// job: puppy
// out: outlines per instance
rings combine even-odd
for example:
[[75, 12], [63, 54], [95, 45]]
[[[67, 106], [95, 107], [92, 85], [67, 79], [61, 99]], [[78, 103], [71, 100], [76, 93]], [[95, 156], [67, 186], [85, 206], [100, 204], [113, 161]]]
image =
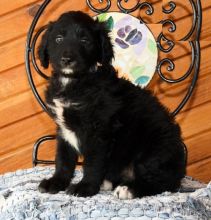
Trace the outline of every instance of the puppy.
[[[114, 190], [114, 195], [120, 199], [129, 199], [157, 194], [166, 191], [174, 191], [179, 188], [181, 179], [185, 174], [186, 165], [183, 144], [181, 137], [180, 128], [168, 111], [150, 92], [137, 86], [122, 78], [118, 78], [116, 72], [110, 63], [114, 55], [111, 42], [106, 24], [98, 21], [79, 11], [74, 11], [63, 14], [57, 21], [49, 24], [42, 38], [38, 51], [39, 58], [43, 67], [48, 68], [50, 62], [53, 70], [45, 95], [48, 108], [57, 125], [57, 142], [56, 169], [54, 175], [49, 179], [44, 179], [39, 186], [40, 192], [56, 193], [65, 190], [68, 194], [85, 197], [95, 195], [101, 190]], [[84, 156], [83, 168], [83, 179], [77, 184], [70, 184], [79, 154]]]

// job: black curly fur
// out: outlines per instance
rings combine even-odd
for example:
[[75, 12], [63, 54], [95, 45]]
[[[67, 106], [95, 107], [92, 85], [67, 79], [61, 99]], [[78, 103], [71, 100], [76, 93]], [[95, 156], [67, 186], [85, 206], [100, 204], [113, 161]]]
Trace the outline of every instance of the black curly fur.
[[[58, 125], [57, 140], [56, 171], [52, 178], [42, 181], [39, 187], [41, 192], [57, 193], [58, 191], [67, 189], [67, 193], [82, 196], [91, 196], [99, 192], [100, 186], [104, 179], [111, 181], [114, 187], [118, 185], [126, 185], [136, 197], [156, 194], [165, 191], [175, 191], [180, 185], [181, 178], [185, 176], [185, 158], [179, 125], [175, 121], [166, 108], [147, 90], [134, 85], [124, 79], [119, 79], [114, 69], [110, 64], [113, 57], [113, 52], [108, 31], [104, 23], [98, 21], [81, 12], [69, 12], [62, 15], [56, 22], [50, 23], [47, 30], [42, 38], [38, 53], [42, 66], [47, 68], [50, 62], [53, 68], [52, 75], [46, 93], [46, 100], [53, 117]], [[84, 176], [81, 182], [75, 185], [69, 185], [74, 171], [77, 159], [80, 154], [84, 156]], [[65, 125], [68, 130], [74, 132], [78, 140], [78, 149], [72, 146], [65, 138], [61, 125]], [[62, 107], [62, 112], [59, 117], [55, 104], [55, 99], [69, 104]], [[65, 73], [62, 68], [71, 67], [71, 73]], [[132, 176], [125, 174], [128, 167], [132, 172]], [[68, 62], [64, 64], [62, 57], [70, 58]], [[61, 39], [57, 42], [58, 34]], [[62, 79], [67, 82], [62, 84]]]

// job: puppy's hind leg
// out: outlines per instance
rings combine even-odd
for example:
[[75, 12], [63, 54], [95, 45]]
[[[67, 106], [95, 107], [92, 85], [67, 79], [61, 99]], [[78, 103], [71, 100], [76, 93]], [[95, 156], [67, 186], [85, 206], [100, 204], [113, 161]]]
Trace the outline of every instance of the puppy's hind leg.
[[114, 192], [114, 196], [119, 199], [125, 200], [128, 199], [133, 199], [135, 196], [132, 188], [129, 187], [127, 183], [120, 185], [115, 188]]
[[77, 154], [73, 148], [64, 140], [60, 137], [58, 137], [57, 140], [57, 144], [56, 165], [56, 169], [54, 175], [50, 179], [46, 179], [42, 180], [38, 188], [41, 193], [49, 193], [54, 194], [59, 192], [60, 191], [64, 191], [68, 186], [73, 175], [77, 160]]
[[116, 198], [124, 200], [131, 199], [136, 198], [134, 197], [138, 197], [140, 198], [144, 196], [146, 196], [157, 194], [155, 193], [153, 188], [151, 188], [152, 185], [146, 183], [148, 182], [144, 182], [144, 179], [140, 180], [141, 179], [136, 179], [128, 181], [123, 181], [121, 184], [116, 187], [113, 194]]
[[134, 170], [134, 165], [132, 162], [130, 165], [123, 169], [123, 170], [120, 175], [121, 177], [121, 179], [120, 184], [118, 184], [114, 191], [114, 195], [116, 198], [123, 199], [133, 199], [135, 197], [134, 190], [135, 179]]
[[132, 197], [139, 197], [155, 195], [163, 192], [168, 191], [175, 192], [179, 188], [181, 179], [182, 179], [185, 173], [185, 166], [183, 156], [184, 156], [182, 152], [177, 155], [175, 153], [174, 158], [169, 159], [169, 157], [162, 152], [158, 153], [151, 152], [153, 153], [147, 159], [143, 157], [138, 160], [138, 158], [134, 164], [134, 175], [132, 180], [127, 181], [123, 182], [115, 189], [114, 194], [117, 197], [121, 199], [129, 199]]

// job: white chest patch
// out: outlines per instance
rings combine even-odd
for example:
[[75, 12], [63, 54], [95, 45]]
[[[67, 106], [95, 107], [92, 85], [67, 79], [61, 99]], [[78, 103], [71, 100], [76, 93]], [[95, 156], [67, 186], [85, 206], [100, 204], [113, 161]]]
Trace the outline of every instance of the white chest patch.
[[60, 81], [64, 87], [71, 82], [71, 79], [70, 79], [66, 77], [60, 77]]
[[65, 102], [60, 99], [54, 99], [53, 101], [55, 105], [48, 105], [48, 107], [52, 109], [52, 110], [56, 115], [56, 122], [60, 128], [62, 137], [78, 152], [80, 152], [79, 147], [79, 140], [74, 132], [68, 128], [67, 127], [65, 124], [63, 113], [65, 106], [66, 108], [71, 106], [71, 103], [69, 102]]

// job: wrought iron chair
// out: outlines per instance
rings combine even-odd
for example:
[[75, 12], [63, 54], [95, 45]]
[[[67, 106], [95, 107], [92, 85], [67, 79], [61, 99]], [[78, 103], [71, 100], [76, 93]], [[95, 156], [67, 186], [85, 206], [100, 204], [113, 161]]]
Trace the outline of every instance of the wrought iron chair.
[[[199, 40], [200, 36], [202, 20], [201, 0], [189, 0], [193, 11], [193, 16], [192, 25], [187, 35], [180, 39], [182, 41], [188, 41], [191, 48], [191, 63], [189, 68], [187, 72], [180, 77], [176, 79], [167, 78], [162, 71], [161, 67], [165, 64], [167, 64], [167, 71], [170, 72], [174, 70], [175, 66], [174, 62], [170, 58], [159, 59], [157, 65], [156, 71], [162, 80], [168, 83], [172, 84], [179, 83], [183, 81], [189, 77], [191, 77], [191, 81], [186, 93], [181, 101], [176, 108], [172, 113], [173, 116], [177, 115], [180, 111], [185, 105], [190, 98], [197, 82], [199, 72], [200, 62], [200, 44]], [[33, 93], [36, 99], [46, 113], [48, 114], [48, 110], [44, 102], [41, 98], [35, 86], [32, 74], [31, 68], [34, 68], [40, 76], [47, 80], [50, 78], [40, 70], [36, 62], [35, 55], [35, 49], [37, 40], [40, 35], [46, 28], [46, 26], [42, 27], [35, 34], [34, 32], [38, 21], [43, 12], [48, 5], [52, 0], [45, 0], [37, 12], [33, 20], [28, 33], [27, 38], [25, 56], [26, 71], [27, 73], [29, 83], [31, 87]], [[154, 13], [154, 9], [152, 4], [147, 2], [148, 1], [143, 2], [139, 1], [134, 7], [130, 8], [124, 8], [122, 2], [128, 3], [128, 0], [117, 0], [117, 6], [122, 13], [129, 14], [137, 10], [147, 9], [145, 10], [146, 15], [150, 16]], [[39, 146], [44, 142], [55, 139], [55, 135], [48, 135], [40, 138], [35, 142], [33, 150], [33, 165], [35, 166], [38, 164], [54, 164], [54, 161], [46, 160], [39, 160], [37, 157]], [[158, 49], [162, 52], [169, 54], [173, 49], [175, 45], [175, 42], [167, 37], [162, 31], [159, 35], [156, 40]], [[95, 8], [91, 2], [91, 0], [86, 0], [88, 7], [94, 12], [98, 14], [108, 12], [111, 6], [111, 3], [116, 1], [106, 0], [98, 0], [100, 4], [107, 2], [105, 8]], [[169, 19], [159, 21], [163, 26], [167, 24], [171, 26], [168, 30], [170, 34], [176, 31], [176, 23]], [[169, 14], [173, 13], [176, 6], [176, 2], [171, 0], [168, 4], [168, 9], [162, 7], [162, 12], [165, 14]], [[145, 21], [140, 17], [140, 22], [145, 24]], [[164, 43], [169, 47], [164, 47], [162, 42], [166, 42]], [[184, 147], [187, 155], [187, 150], [184, 143]], [[79, 161], [78, 164], [82, 164]]]

